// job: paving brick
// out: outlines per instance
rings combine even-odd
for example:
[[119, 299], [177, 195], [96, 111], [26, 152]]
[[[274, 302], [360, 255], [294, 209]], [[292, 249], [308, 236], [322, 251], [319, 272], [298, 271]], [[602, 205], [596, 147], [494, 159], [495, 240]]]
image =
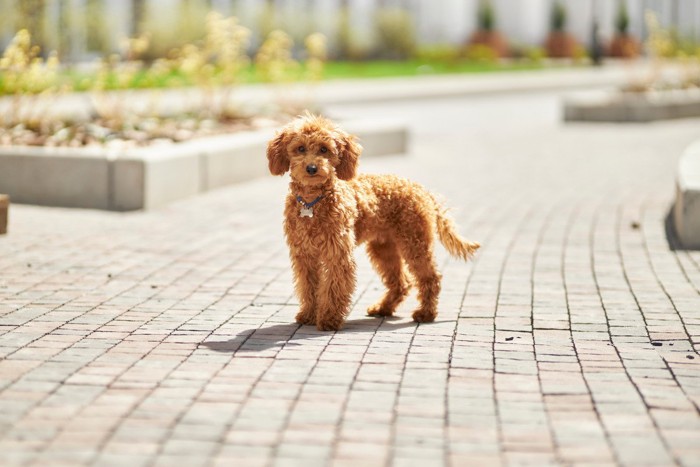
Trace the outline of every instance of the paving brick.
[[675, 158], [697, 134], [696, 121], [643, 125], [560, 126], [555, 93], [464, 100], [347, 105], [329, 110], [347, 116], [373, 114], [406, 118], [414, 129], [412, 156], [363, 161], [362, 170], [406, 175], [446, 196], [465, 235], [484, 244], [475, 261], [464, 264], [435, 249], [444, 276], [438, 321], [417, 327], [409, 318], [416, 301], [412, 295], [392, 319], [367, 318], [363, 311], [381, 295], [382, 286], [362, 253], [358, 253], [358, 286], [355, 305], [343, 332], [327, 333], [293, 323], [297, 307], [281, 226], [282, 201], [287, 184], [273, 177], [212, 192], [153, 212], [125, 214], [13, 205], [12, 229], [0, 242], [0, 464], [313, 466], [374, 465], [695, 465], [700, 455], [700, 317], [700, 253], [669, 249], [664, 223], [672, 195]]

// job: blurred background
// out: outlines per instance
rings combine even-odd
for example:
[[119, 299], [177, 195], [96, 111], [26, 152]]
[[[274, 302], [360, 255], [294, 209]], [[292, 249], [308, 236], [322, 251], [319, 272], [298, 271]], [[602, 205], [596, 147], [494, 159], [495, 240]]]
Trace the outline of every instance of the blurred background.
[[[162, 139], [165, 133], [148, 130], [154, 122], [143, 123], [143, 118], [175, 113], [197, 115], [184, 126], [206, 127], [263, 114], [281, 121], [305, 108], [314, 108], [310, 100], [292, 105], [290, 82], [309, 83], [327, 79], [530, 70], [558, 67], [583, 68], [606, 61], [648, 64], [650, 71], [631, 76], [625, 90], [640, 92], [657, 89], [700, 87], [700, 0], [337, 0], [0, 0], [0, 96], [12, 96], [0, 101], [0, 145], [75, 145], [101, 144], [113, 140], [134, 141], [135, 135], [122, 132], [138, 125], [152, 139]], [[138, 101], [140, 110], [106, 91], [187, 87], [201, 92], [199, 102], [185, 112], [174, 104], [180, 97], [152, 95]], [[275, 102], [267, 110], [230, 101], [231, 89], [245, 83], [279, 83]], [[76, 114], [77, 105], [62, 98], [77, 91], [88, 91], [91, 97], [81, 116]], [[98, 118], [99, 129], [76, 130], [71, 122]], [[166, 131], [167, 139], [182, 141], [184, 133], [179, 123]], [[662, 71], [670, 65], [680, 69], [670, 82]], [[233, 131], [230, 126], [216, 131]]]
[[[558, 27], [565, 29], [582, 48], [567, 51], [566, 55], [588, 56], [595, 45], [593, 30], [596, 23], [601, 45], [608, 45], [619, 33], [626, 33], [643, 43], [650, 34], [644, 13], [653, 11], [661, 26], [672, 31], [680, 42], [696, 43], [700, 40], [700, 2], [693, 0], [497, 0], [486, 2], [475, 0], [260, 0], [0, 0], [0, 48], [6, 48], [18, 30], [27, 29], [45, 54], [55, 50], [63, 63], [85, 62], [106, 54], [124, 51], [124, 38], [148, 35], [150, 43], [143, 57], [150, 59], [166, 56], [170, 50], [202, 38], [205, 33], [207, 13], [214, 10], [225, 16], [235, 16], [251, 33], [247, 51], [254, 54], [272, 30], [281, 29], [290, 35], [296, 45], [295, 54], [299, 53], [304, 38], [315, 31], [326, 35], [329, 57], [333, 59], [405, 59], [428, 54], [450, 56], [467, 44], [480, 41], [492, 45], [500, 56], [513, 57], [547, 55], [547, 50], [541, 51], [552, 29]], [[503, 36], [498, 40], [474, 36], [481, 30], [497, 30]], [[557, 7], [565, 17], [562, 25], [555, 16]], [[616, 53], [608, 48], [604, 53]]]

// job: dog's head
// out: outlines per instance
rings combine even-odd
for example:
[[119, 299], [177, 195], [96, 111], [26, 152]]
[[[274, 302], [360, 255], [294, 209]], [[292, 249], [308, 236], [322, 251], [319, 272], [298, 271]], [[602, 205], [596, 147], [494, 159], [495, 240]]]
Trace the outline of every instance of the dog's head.
[[270, 172], [274, 175], [281, 175], [289, 170], [293, 180], [304, 185], [321, 185], [333, 177], [345, 180], [349, 180], [355, 176], [357, 164], [362, 148], [355, 140], [354, 136], [348, 134], [339, 128], [329, 120], [322, 117], [308, 114], [297, 118], [280, 130], [275, 137], [267, 145], [267, 155]]

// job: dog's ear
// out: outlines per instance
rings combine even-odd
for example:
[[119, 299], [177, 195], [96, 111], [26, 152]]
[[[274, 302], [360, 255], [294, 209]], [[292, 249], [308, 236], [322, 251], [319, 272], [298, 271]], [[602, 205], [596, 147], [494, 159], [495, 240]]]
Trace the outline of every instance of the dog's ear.
[[336, 169], [336, 173], [339, 178], [343, 180], [350, 180], [355, 176], [358, 162], [362, 149], [362, 146], [356, 142], [354, 136], [346, 134], [342, 134], [340, 138], [340, 148], [339, 157], [340, 161]]
[[290, 169], [290, 162], [287, 156], [287, 132], [283, 130], [278, 133], [272, 140], [270, 140], [267, 146], [267, 156], [269, 169], [272, 175], [282, 175]]

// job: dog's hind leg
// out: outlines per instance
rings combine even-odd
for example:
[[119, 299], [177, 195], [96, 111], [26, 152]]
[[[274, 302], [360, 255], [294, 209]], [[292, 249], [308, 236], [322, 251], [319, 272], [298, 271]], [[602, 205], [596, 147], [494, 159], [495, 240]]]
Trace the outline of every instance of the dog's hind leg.
[[430, 322], [434, 321], [437, 315], [437, 308], [438, 298], [441, 288], [441, 276], [437, 269], [433, 256], [432, 248], [429, 241], [422, 241], [416, 242], [414, 238], [413, 241], [402, 241], [400, 247], [402, 255], [405, 259], [409, 269], [415, 280], [418, 290], [418, 298], [420, 305], [418, 309], [413, 312], [412, 316], [415, 322]]
[[392, 241], [380, 242], [378, 241], [368, 242], [366, 249], [371, 262], [378, 273], [387, 289], [386, 293], [379, 302], [368, 308], [367, 314], [371, 316], [392, 316], [398, 306], [405, 298], [408, 294], [411, 286], [410, 279], [406, 267], [401, 258], [397, 245]]

